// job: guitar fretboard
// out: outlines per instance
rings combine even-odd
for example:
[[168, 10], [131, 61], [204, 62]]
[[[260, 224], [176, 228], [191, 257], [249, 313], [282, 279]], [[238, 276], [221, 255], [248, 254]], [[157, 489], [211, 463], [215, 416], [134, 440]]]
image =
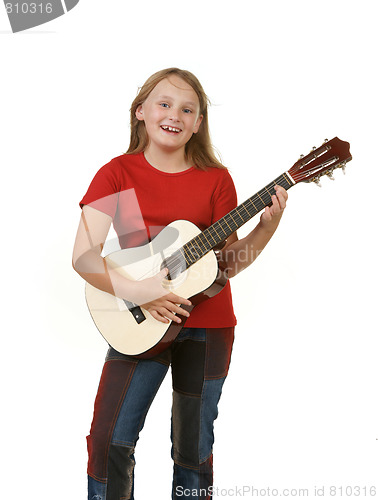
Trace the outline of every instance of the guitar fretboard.
[[183, 258], [185, 261], [185, 267], [188, 268], [226, 239], [254, 216], [267, 206], [271, 205], [271, 198], [275, 193], [274, 185], [279, 185], [283, 187], [287, 190], [295, 184], [286, 172], [273, 181], [244, 202], [235, 208], [219, 220], [188, 242], [182, 247], [171, 255], [167, 261], [168, 267], [174, 267], [175, 263], [179, 261], [183, 264]]

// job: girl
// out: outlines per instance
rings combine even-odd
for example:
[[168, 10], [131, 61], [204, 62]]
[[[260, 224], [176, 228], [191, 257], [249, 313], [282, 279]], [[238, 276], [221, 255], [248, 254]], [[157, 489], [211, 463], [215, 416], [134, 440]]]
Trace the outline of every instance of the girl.
[[[109, 349], [105, 362], [95, 403], [94, 415], [88, 442], [88, 498], [99, 500], [134, 499], [134, 449], [149, 407], [167, 371], [171, 365], [173, 390], [171, 433], [174, 466], [172, 498], [211, 498], [213, 474], [212, 465], [213, 423], [217, 415], [217, 406], [229, 365], [236, 321], [234, 316], [229, 282], [218, 295], [196, 306], [190, 314], [180, 306], [191, 304], [189, 300], [166, 291], [162, 285], [167, 269], [152, 278], [132, 282], [109, 268], [100, 254], [112, 222], [117, 233], [121, 248], [138, 246], [155, 237], [164, 226], [177, 219], [190, 220], [203, 230], [237, 206], [235, 189], [228, 171], [214, 156], [208, 129], [207, 98], [197, 78], [188, 71], [170, 68], [152, 75], [141, 88], [131, 107], [131, 141], [127, 153], [115, 158], [98, 171], [81, 203], [82, 213], [73, 254], [74, 269], [88, 282], [101, 290], [143, 306], [156, 320], [164, 323], [181, 321], [177, 314], [188, 317], [185, 325], [171, 347], [152, 359], [141, 360]], [[277, 228], [287, 200], [287, 192], [277, 185], [271, 206], [265, 209], [256, 228], [240, 241], [234, 233], [228, 239], [220, 255], [230, 278], [249, 265], [265, 246]]]

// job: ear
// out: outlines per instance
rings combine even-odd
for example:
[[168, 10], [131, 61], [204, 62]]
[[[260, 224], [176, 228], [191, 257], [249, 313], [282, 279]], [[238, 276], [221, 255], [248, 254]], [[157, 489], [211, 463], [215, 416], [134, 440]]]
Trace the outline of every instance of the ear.
[[136, 118], [141, 121], [144, 121], [144, 118], [142, 105], [139, 105], [136, 110], [135, 113]]
[[203, 115], [200, 115], [197, 120], [194, 127], [193, 133], [197, 133], [201, 124], [203, 117]]

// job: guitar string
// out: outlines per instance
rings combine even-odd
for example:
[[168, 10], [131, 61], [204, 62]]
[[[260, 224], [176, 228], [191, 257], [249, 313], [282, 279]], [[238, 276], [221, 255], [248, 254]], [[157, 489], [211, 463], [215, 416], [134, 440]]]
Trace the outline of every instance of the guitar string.
[[[280, 181], [288, 185], [287, 188], [291, 186], [282, 174], [281, 176], [270, 183], [256, 194], [237, 207], [224, 217], [230, 216], [232, 219], [232, 212], [236, 219], [237, 218], [241, 219], [241, 224], [236, 224], [229, 221], [232, 227], [226, 222], [227, 226], [232, 229], [231, 234], [249, 220], [271, 202], [271, 195], [275, 193], [275, 192], [272, 188]], [[182, 259], [173, 255], [178, 252], [184, 247], [192, 253], [193, 248], [197, 255], [193, 263], [184, 256], [186, 265], [185, 270], [198, 260], [198, 256], [196, 248], [193, 244], [193, 240], [201, 241], [199, 237], [206, 231], [205, 231], [188, 242], [178, 250], [177, 250], [166, 259], [170, 273], [175, 273], [182, 269]], [[228, 236], [228, 231], [226, 232], [221, 222], [217, 221], [215, 224], [218, 230], [222, 231], [226, 235], [225, 240]], [[206, 247], [206, 244], [202, 241], [205, 246], [205, 254], [199, 244], [198, 247], [201, 252], [200, 258], [210, 251], [212, 247]], [[256, 197], [258, 196], [261, 200], [257, 209], [253, 201], [257, 204]], [[207, 230], [207, 234], [211, 234], [211, 230], [214, 230], [213, 226], [210, 226]], [[243, 211], [248, 214], [245, 220], [243, 216]], [[215, 233], [218, 237], [218, 238], [215, 242], [219, 241], [219, 236], [215, 228]], [[156, 268], [151, 271], [155, 272]], [[252, 208], [252, 216], [250, 212]], [[187, 253], [184, 248], [184, 253]]]
[[[276, 185], [286, 184], [285, 188], [287, 189], [301, 181], [292, 182], [288, 177], [286, 171], [276, 179], [268, 184], [261, 190], [231, 211], [222, 218], [226, 221], [227, 226], [231, 229], [236, 228], [231, 232], [234, 232], [271, 203], [271, 197], [275, 192], [274, 187]], [[183, 249], [184, 251], [183, 258], [187, 266], [185, 270], [211, 250], [213, 246], [207, 247], [205, 242], [200, 240], [203, 234], [207, 241], [206, 234], [216, 241], [210, 231], [215, 231], [216, 235], [219, 237], [214, 226], [223, 231], [227, 238], [227, 232], [223, 229], [221, 221], [217, 221], [213, 225], [208, 227], [201, 233], [185, 244], [164, 260], [167, 261], [171, 258], [170, 272], [176, 272], [180, 270], [182, 266], [182, 259], [172, 256]], [[195, 258], [194, 262], [188, 262], [184, 254], [187, 253], [185, 249], [190, 249], [189, 245], [193, 245], [192, 241], [200, 241], [205, 247], [205, 253], [199, 257]], [[257, 205], [256, 197], [259, 197], [263, 203], [257, 203], [262, 206], [255, 207], [254, 201]], [[243, 210], [247, 213], [246, 221], [239, 212]], [[160, 273], [161, 267], [152, 269], [152, 273]], [[235, 223], [234, 217], [241, 219], [241, 224]], [[233, 220], [229, 220], [231, 228], [226, 220], [225, 217], [229, 217]], [[140, 277], [139, 280], [144, 279], [148, 273]], [[252, 209], [252, 215], [248, 212]], [[266, 200], [267, 195], [270, 197]]]
[[[288, 177], [286, 171], [277, 178], [244, 202], [236, 207], [217, 222], [207, 228], [201, 233], [193, 238], [179, 249], [165, 259], [166, 263], [171, 258], [170, 272], [176, 272], [180, 270], [182, 266], [182, 260], [178, 257], [173, 257], [174, 254], [181, 251], [186, 264], [185, 270], [209, 252], [213, 248], [211, 245], [207, 246], [205, 242], [200, 238], [205, 238], [208, 243], [207, 234], [216, 242], [220, 239], [216, 229], [221, 231], [226, 235], [225, 240], [228, 236], [228, 231], [225, 231], [221, 221], [223, 219], [227, 225], [232, 231], [230, 234], [238, 229], [261, 211], [271, 203], [271, 196], [275, 193], [274, 186], [284, 184], [286, 189], [291, 187], [300, 181], [298, 180], [293, 183]], [[188, 249], [191, 253], [194, 248], [196, 255], [193, 262], [187, 260], [186, 256]], [[200, 243], [198, 247], [201, 251], [202, 255], [198, 256], [195, 246], [193, 246], [193, 242], [199, 242], [203, 244], [205, 253], [201, 249]], [[152, 273], [158, 273], [161, 269], [156, 267], [152, 269]], [[245, 221], [240, 212], [244, 210], [247, 214]], [[235, 223], [237, 218], [241, 219], [241, 224]], [[230, 222], [231, 226], [227, 222], [226, 217], [231, 218]], [[147, 273], [138, 279], [143, 279], [149, 274]], [[218, 238], [216, 240], [212, 232], [213, 230]], [[260, 198], [261, 202], [255, 198]], [[255, 207], [255, 202], [259, 206]]]
[[[220, 241], [224, 241], [227, 237], [251, 219], [255, 215], [261, 211], [271, 203], [271, 196], [275, 194], [274, 185], [283, 185], [287, 190], [297, 182], [292, 182], [288, 177], [286, 171], [277, 178], [251, 197], [227, 214], [221, 219], [206, 229], [168, 257], [166, 261], [170, 260], [169, 269], [173, 272], [179, 271], [182, 266], [182, 260], [173, 255], [183, 248], [185, 254], [189, 256], [189, 260], [184, 256], [185, 261], [187, 265], [186, 269], [196, 262], [214, 247], [211, 245], [207, 245], [203, 238], [208, 242], [206, 235], [210, 236], [216, 244]], [[223, 240], [219, 237], [218, 231], [224, 232], [225, 237]], [[243, 212], [246, 212], [247, 216], [244, 220]], [[240, 219], [241, 223], [235, 222], [235, 219]], [[200, 248], [202, 243], [204, 249]], [[227, 231], [227, 226], [231, 231]], [[194, 257], [193, 262], [190, 257]]]
[[[191, 248], [196, 251], [196, 243], [201, 251], [201, 243], [203, 244], [206, 252], [208, 252], [213, 246], [207, 246], [203, 239], [203, 234], [206, 239], [206, 234], [210, 234], [214, 229], [218, 239], [213, 241], [219, 241], [219, 237], [217, 230], [222, 231], [225, 235], [225, 239], [242, 225], [255, 215], [271, 202], [271, 197], [275, 192], [272, 188], [280, 181], [286, 184], [286, 188], [293, 186], [285, 179], [284, 174], [269, 184], [256, 194], [234, 209], [230, 213], [225, 215], [220, 221], [224, 220], [224, 223], [219, 221], [215, 223], [204, 231], [185, 244], [191, 253]], [[256, 199], [257, 195], [263, 201], [263, 205], [261, 208], [261, 203]], [[244, 218], [241, 214], [244, 211], [248, 213], [245, 221]], [[241, 220], [241, 224], [235, 223], [234, 217]], [[260, 206], [258, 208], [254, 205], [259, 203]], [[226, 230], [228, 226], [231, 231]], [[270, 198], [266, 199], [267, 195]], [[251, 205], [253, 205], [254, 210], [253, 210]]]
[[[231, 232], [235, 231], [247, 222], [254, 216], [270, 204], [272, 194], [276, 194], [274, 189], [272, 193], [268, 191], [280, 182], [284, 181], [288, 185], [287, 189], [294, 184], [290, 184], [285, 178], [283, 174], [271, 182], [257, 193], [251, 197], [224, 216], [221, 220], [228, 216], [236, 210], [237, 210], [237, 215], [242, 221], [240, 225], [236, 225], [235, 229]], [[178, 272], [182, 267], [182, 259], [175, 257], [168, 267], [170, 273]], [[176, 253], [200, 236], [202, 233], [199, 234], [164, 260], [167, 261]], [[256, 196], [258, 196], [262, 199], [263, 205], [261, 208], [257, 209], [253, 201], [253, 199], [256, 203]], [[186, 265], [185, 270], [198, 260], [198, 258], [193, 262], [188, 263], [186, 258], [183, 255]], [[220, 221], [216, 221], [213, 225], [208, 227], [204, 232], [207, 230], [209, 234], [215, 224], [219, 223], [220, 227], [221, 225]], [[247, 213], [247, 218], [244, 220], [243, 216], [238, 213], [243, 210]], [[151, 270], [155, 274], [159, 273], [161, 269], [156, 267]], [[205, 246], [205, 253], [200, 258], [210, 251], [213, 247], [207, 248]], [[252, 205], [255, 212], [252, 216], [248, 211], [252, 209]], [[138, 279], [142, 280], [150, 273], [146, 273]], [[264, 200], [264, 196], [266, 199], [269, 195], [270, 199]], [[267, 191], [264, 194], [263, 191]], [[221, 226], [220, 228], [224, 232]]]
[[[230, 212], [221, 219], [209, 227], [185, 244], [164, 260], [167, 262], [170, 258], [172, 263], [169, 272], [176, 272], [181, 269], [182, 259], [173, 256], [179, 252], [182, 254], [186, 264], [190, 266], [206, 254], [213, 248], [210, 244], [208, 248], [202, 238], [204, 237], [209, 244], [206, 234], [210, 236], [215, 242], [217, 241], [211, 233], [211, 231], [214, 231], [219, 240], [217, 229], [222, 231], [227, 236], [222, 241], [256, 215], [271, 203], [271, 196], [275, 193], [274, 186], [282, 183], [286, 184], [285, 188], [288, 189], [300, 181], [298, 180], [293, 182], [285, 172], [280, 176]], [[197, 254], [196, 245], [193, 249], [196, 251], [194, 262], [187, 262], [185, 255], [188, 250], [192, 253], [193, 242], [197, 243], [200, 242], [198, 248], [201, 250], [202, 256]], [[243, 210], [247, 213], [246, 221], [239, 212]], [[159, 269], [153, 267], [152, 271], [154, 274], [161, 271], [161, 264]], [[232, 232], [225, 231], [222, 219]], [[235, 221], [234, 217], [242, 219], [240, 225]], [[262, 201], [262, 207], [256, 198], [258, 197]], [[200, 243], [204, 245], [205, 254], [201, 248]], [[230, 226], [225, 218], [229, 217]], [[138, 279], [143, 279], [147, 274]], [[255, 201], [258, 207], [255, 207]], [[268, 200], [264, 199], [268, 196]], [[252, 215], [250, 212], [252, 209]]]

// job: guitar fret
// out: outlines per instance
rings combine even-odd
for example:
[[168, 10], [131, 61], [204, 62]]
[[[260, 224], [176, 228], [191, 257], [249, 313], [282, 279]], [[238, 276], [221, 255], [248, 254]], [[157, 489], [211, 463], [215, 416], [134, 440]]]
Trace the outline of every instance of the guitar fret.
[[232, 212], [231, 212], [227, 215], [229, 215], [229, 218], [230, 216], [232, 220], [235, 225], [236, 229], [237, 227], [237, 225], [232, 215]]
[[[260, 203], [260, 201], [259, 200], [255, 200], [255, 204], [251, 199], [249, 200], [247, 200], [246, 205], [247, 203], [251, 205], [251, 213], [249, 213], [250, 218], [251, 217], [253, 211], [253, 215], [254, 215], [260, 211], [265, 205], [264, 202], [261, 207], [259, 207]], [[253, 206], [253, 210], [252, 208]]]
[[259, 194], [258, 192], [257, 195], [261, 200], [264, 204], [265, 202], [264, 201]]
[[189, 245], [188, 248], [190, 252], [191, 257], [195, 257], [196, 258], [198, 254], [197, 248], [198, 248], [197, 246], [193, 244], [193, 242], [194, 241], [196, 242], [196, 240], [195, 238]]
[[192, 263], [188, 254], [188, 244], [185, 244], [183, 248], [185, 256], [184, 254], [184, 257], [188, 268], [191, 264], [195, 263], [193, 261]]
[[257, 212], [258, 210], [252, 201], [253, 200], [250, 201], [254, 207]]
[[211, 244], [206, 235], [206, 231], [205, 231], [201, 234], [203, 234], [206, 240], [206, 241], [210, 247], [211, 249]]
[[210, 226], [210, 227], [206, 229], [206, 231], [209, 236], [213, 240], [214, 244], [214, 247], [217, 243], [217, 242], [213, 235], [211, 233], [211, 227], [213, 226]]
[[239, 224], [238, 225], [239, 228], [244, 222], [244, 221], [242, 217], [239, 212], [238, 207], [236, 208], [232, 211], [236, 213], [241, 220], [242, 222], [243, 223]]
[[244, 224], [249, 218], [249, 214], [250, 215], [244, 203], [242, 207], [241, 206], [242, 210], [244, 210], [247, 214], [247, 218], [245, 219], [241, 214], [241, 217]]
[[203, 233], [201, 233], [196, 237], [196, 240], [200, 241], [199, 242], [199, 246], [200, 248], [201, 244], [203, 245], [205, 250], [206, 250], [207, 246], [206, 247], [206, 242], [202, 241], [202, 237]]
[[247, 203], [244, 203], [243, 207], [244, 209], [247, 213], [247, 220], [251, 217], [251, 213], [248, 209], [247, 207]]
[[230, 227], [227, 222], [226, 218], [225, 217], [223, 218], [225, 225], [225, 226], [223, 226], [222, 222], [220, 222], [221, 227], [225, 234], [228, 234], [227, 228], [225, 227], [226, 225], [227, 226], [230, 230]]
[[[191, 241], [195, 242], [194, 251], [197, 258], [200, 256], [202, 257], [204, 255], [209, 251], [209, 248], [206, 247], [206, 244], [203, 244], [205, 243], [201, 241], [201, 234], [200, 234]], [[201, 248], [201, 242], [204, 247], [204, 249]]]
[[217, 226], [224, 234], [227, 238], [228, 235], [228, 232], [227, 231], [223, 225], [222, 221], [223, 221], [226, 222], [224, 216], [221, 220], [221, 221], [218, 221]]
[[285, 172], [286, 173], [282, 174], [282, 178], [283, 176], [286, 182], [289, 187], [293, 184], [292, 183], [289, 177], [289, 175]]
[[[213, 246], [209, 241], [206, 236], [205, 232], [198, 235], [185, 245], [184, 244], [184, 248], [188, 254], [189, 253], [190, 260], [195, 259], [194, 262], [190, 262], [189, 264], [193, 263], [208, 252]], [[202, 237], [205, 238], [206, 242], [202, 240]], [[202, 243], [203, 249], [201, 246]]]
[[227, 223], [227, 216], [228, 218], [228, 219], [233, 218], [229, 215], [231, 214], [227, 214], [224, 218], [224, 220], [227, 226], [231, 232], [231, 234], [235, 231], [234, 224], [234, 222], [230, 220]]
[[216, 226], [218, 226], [218, 222], [213, 225], [213, 229], [215, 232], [218, 238], [220, 238], [220, 237], [217, 230]]
[[266, 190], [268, 194], [267, 193], [267, 197], [269, 201], [270, 204], [271, 200], [271, 197], [276, 194], [276, 193], [273, 186], [272, 186], [270, 192], [266, 187], [265, 190]]

